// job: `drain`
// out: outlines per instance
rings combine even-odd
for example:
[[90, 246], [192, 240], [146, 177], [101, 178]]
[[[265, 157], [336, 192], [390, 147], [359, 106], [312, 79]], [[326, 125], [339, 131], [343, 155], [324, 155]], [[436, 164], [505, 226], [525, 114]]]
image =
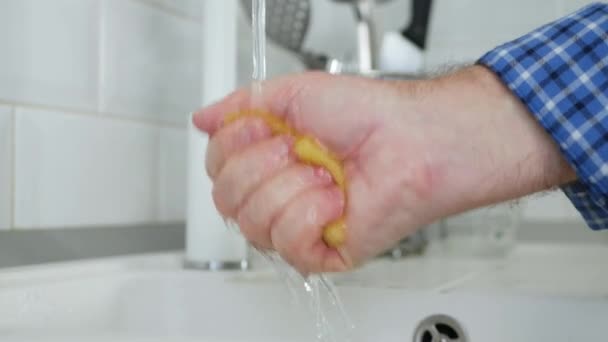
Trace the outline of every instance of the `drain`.
[[417, 327], [414, 334], [413, 342], [467, 342], [468, 340], [461, 325], [453, 318], [446, 315], [433, 315], [424, 319]]

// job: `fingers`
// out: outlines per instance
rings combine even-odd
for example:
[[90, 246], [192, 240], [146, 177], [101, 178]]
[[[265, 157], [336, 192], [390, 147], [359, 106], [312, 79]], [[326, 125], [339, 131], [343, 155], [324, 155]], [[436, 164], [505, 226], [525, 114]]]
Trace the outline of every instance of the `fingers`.
[[294, 158], [290, 153], [290, 146], [291, 142], [290, 138], [283, 136], [278, 136], [263, 141], [244, 150], [240, 153], [227, 160], [225, 164], [215, 179], [213, 190], [213, 198], [217, 208], [224, 217], [235, 218], [238, 209], [249, 195], [268, 178], [272, 177], [289, 164], [294, 162]]
[[326, 170], [298, 164], [295, 164], [290, 166], [277, 175], [260, 186], [246, 201], [239, 211], [237, 218], [239, 226], [245, 237], [259, 247], [265, 249], [272, 249], [272, 243], [270, 237], [270, 227], [280, 213], [288, 204], [293, 198], [309, 189], [332, 184], [332, 179], [330, 174]]
[[[323, 226], [339, 217], [345, 203], [340, 192], [329, 191], [327, 187], [334, 188], [331, 181], [311, 174], [309, 169], [297, 168], [295, 158], [290, 152], [290, 140], [286, 137], [272, 137], [270, 130], [261, 120], [252, 117], [240, 119], [230, 124], [224, 124], [225, 116], [251, 107], [251, 93], [247, 88], [234, 93], [218, 103], [195, 113], [193, 123], [211, 136], [207, 153], [206, 168], [214, 183], [213, 198], [218, 209], [224, 216], [236, 219], [246, 237], [262, 248], [274, 248], [297, 268], [309, 272], [345, 269], [344, 262], [335, 250], [328, 248], [321, 240]], [[315, 138], [340, 159], [348, 158], [372, 135], [372, 131], [377, 127], [376, 115], [361, 115], [368, 112], [379, 113], [390, 112], [385, 105], [374, 102], [378, 97], [370, 83], [354, 79], [337, 78], [321, 74], [309, 74], [265, 82], [263, 94], [256, 109], [266, 110], [277, 117], [281, 117], [300, 135], [309, 135]]]
[[230, 113], [245, 109], [248, 103], [248, 92], [243, 89], [236, 91], [219, 102], [200, 110], [193, 115], [192, 119], [195, 126], [201, 130], [211, 135], [212, 135], [221, 127], [224, 116]]
[[339, 188], [334, 185], [329, 186], [313, 188], [299, 195], [290, 202], [271, 226], [270, 234], [273, 248], [288, 262], [304, 274], [327, 271], [338, 271], [346, 268], [339, 254], [325, 245], [321, 239], [323, 226], [341, 216], [344, 205], [344, 198]]
[[215, 179], [217, 175], [229, 158], [247, 147], [263, 140], [271, 136], [271, 131], [261, 119], [253, 118], [243, 118], [232, 123], [223, 129], [218, 131], [210, 140], [208, 145], [206, 157], [206, 166], [207, 172], [211, 179]]

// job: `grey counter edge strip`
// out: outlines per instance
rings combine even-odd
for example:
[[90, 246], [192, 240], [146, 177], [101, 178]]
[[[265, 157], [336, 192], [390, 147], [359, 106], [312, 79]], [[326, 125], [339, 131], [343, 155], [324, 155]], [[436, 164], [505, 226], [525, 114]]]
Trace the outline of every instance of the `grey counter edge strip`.
[[179, 251], [184, 249], [185, 241], [185, 225], [181, 223], [171, 223], [167, 224], [74, 228], [42, 230], [22, 230], [0, 231], [0, 268], [44, 263], [125, 255], [150, 253], [168, 251]]

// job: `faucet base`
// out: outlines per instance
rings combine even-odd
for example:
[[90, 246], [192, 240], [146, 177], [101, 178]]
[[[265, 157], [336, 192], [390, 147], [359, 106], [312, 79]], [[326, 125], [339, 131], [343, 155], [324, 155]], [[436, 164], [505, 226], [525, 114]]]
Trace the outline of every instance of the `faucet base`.
[[400, 241], [397, 245], [383, 253], [378, 256], [381, 257], [387, 257], [391, 259], [397, 260], [407, 256], [414, 255], [420, 255], [424, 253], [428, 244], [428, 240], [425, 232], [419, 229], [419, 231], [408, 237]]
[[221, 261], [217, 260], [207, 261], [198, 261], [184, 260], [184, 268], [189, 269], [203, 270], [210, 271], [245, 271], [251, 268], [250, 262], [248, 260], [232, 261]]

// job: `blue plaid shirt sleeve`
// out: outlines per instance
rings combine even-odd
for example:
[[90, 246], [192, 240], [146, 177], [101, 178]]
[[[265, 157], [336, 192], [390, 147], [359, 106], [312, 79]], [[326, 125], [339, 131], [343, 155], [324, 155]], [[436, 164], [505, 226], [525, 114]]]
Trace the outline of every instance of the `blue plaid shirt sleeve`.
[[608, 229], [608, 40], [608, 4], [596, 3], [585, 7], [574, 13], [542, 27], [524, 36], [500, 46], [485, 54], [478, 62], [492, 70], [527, 107], [532, 114], [557, 143], [564, 156], [576, 171], [578, 180], [562, 189], [592, 229]]

